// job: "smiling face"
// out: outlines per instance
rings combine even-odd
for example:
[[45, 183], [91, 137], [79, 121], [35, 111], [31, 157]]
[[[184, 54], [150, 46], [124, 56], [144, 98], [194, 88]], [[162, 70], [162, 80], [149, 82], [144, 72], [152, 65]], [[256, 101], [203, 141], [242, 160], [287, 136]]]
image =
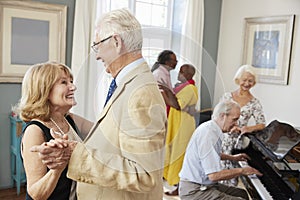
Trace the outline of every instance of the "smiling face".
[[127, 65], [137, 59], [141, 57], [141, 52], [143, 41], [141, 24], [139, 22], [132, 13], [131, 13], [126, 9], [117, 9], [103, 15], [97, 22], [95, 33], [95, 37], [94, 44], [98, 44], [93, 47], [96, 52], [96, 59], [102, 61], [105, 67], [107, 72], [111, 74], [114, 77], [116, 77], [120, 70]]
[[[97, 34], [96, 36], [95, 43], [99, 43], [96, 47], [97, 51], [96, 55], [96, 59], [102, 61], [106, 69], [106, 72], [111, 73], [111, 72], [113, 68], [114, 61], [116, 61], [119, 56], [118, 52], [118, 48], [115, 47], [122, 44], [119, 43], [118, 45], [118, 42], [116, 38], [118, 36], [114, 36], [110, 35], [106, 37], [104, 36], [100, 36], [100, 34]], [[104, 42], [99, 42], [102, 41]]]
[[69, 77], [62, 69], [62, 73], [61, 75], [55, 83], [50, 91], [48, 100], [49, 100], [51, 107], [51, 109], [55, 109], [56, 110], [61, 109], [67, 111], [73, 106], [77, 104], [75, 100], [74, 93], [76, 89], [76, 87], [73, 83], [73, 78]]
[[251, 73], [247, 72], [245, 72], [245, 74], [244, 72], [238, 81], [239, 85], [241, 90], [245, 91], [249, 91], [255, 84], [255, 78]]

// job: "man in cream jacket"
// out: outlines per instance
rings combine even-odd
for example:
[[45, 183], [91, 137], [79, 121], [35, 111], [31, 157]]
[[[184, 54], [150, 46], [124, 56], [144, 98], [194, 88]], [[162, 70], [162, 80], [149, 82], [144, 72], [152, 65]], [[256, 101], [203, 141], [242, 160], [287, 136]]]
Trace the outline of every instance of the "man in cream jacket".
[[[31, 150], [40, 152], [43, 162], [47, 164], [50, 169], [64, 161], [56, 158], [65, 158], [69, 161], [68, 166], [68, 177], [77, 181], [77, 198], [86, 200], [101, 199], [116, 200], [120, 199], [137, 200], [157, 200], [162, 199], [163, 191], [162, 178], [164, 141], [166, 132], [166, 121], [165, 104], [157, 85], [148, 65], [143, 58], [141, 53], [142, 41], [141, 25], [131, 13], [123, 8], [106, 14], [98, 21], [96, 29], [96, 39], [92, 47], [97, 55], [97, 59], [103, 62], [107, 72], [111, 74], [116, 84], [116, 89], [106, 104], [100, 116], [83, 143], [68, 142], [60, 139], [56, 139], [57, 144], [40, 145]], [[64, 147], [58, 145], [64, 143]]]

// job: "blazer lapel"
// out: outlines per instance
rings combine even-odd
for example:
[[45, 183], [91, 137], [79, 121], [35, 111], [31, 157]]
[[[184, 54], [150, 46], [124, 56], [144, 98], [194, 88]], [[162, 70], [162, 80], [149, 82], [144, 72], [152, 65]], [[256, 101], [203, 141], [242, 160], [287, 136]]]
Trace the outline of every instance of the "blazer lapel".
[[110, 99], [105, 106], [102, 111], [97, 121], [91, 129], [85, 140], [85, 142], [98, 126], [102, 120], [106, 115], [112, 104], [120, 95], [124, 90], [125, 85], [133, 79], [139, 74], [144, 73], [148, 71], [150, 72], [150, 69], [147, 63], [145, 62], [144, 62], [139, 65], [139, 66], [135, 68], [126, 75], [120, 82]]

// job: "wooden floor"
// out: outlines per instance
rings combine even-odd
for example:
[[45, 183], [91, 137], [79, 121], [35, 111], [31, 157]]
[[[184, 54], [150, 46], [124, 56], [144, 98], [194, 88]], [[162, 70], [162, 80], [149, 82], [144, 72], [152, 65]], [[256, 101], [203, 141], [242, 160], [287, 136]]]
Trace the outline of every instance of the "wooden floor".
[[3, 200], [25, 200], [26, 191], [25, 186], [21, 186], [21, 188], [19, 196], [17, 194], [17, 190], [16, 188], [2, 189], [0, 191], [0, 199]]
[[[16, 188], [5, 189], [1, 189], [0, 192], [0, 200], [25, 200], [26, 192], [26, 186], [21, 186], [21, 190], [19, 195], [18, 197]], [[174, 196], [174, 197], [164, 195], [163, 200], [179, 200], [181, 199], [177, 196]], [[165, 181], [164, 184], [164, 191], [168, 191], [173, 190], [172, 186], [169, 186]], [[238, 186], [243, 187], [242, 183]], [[241, 181], [239, 182], [241, 183]], [[251, 200], [251, 198], [249, 199]]]
[[[21, 190], [19, 195], [18, 197], [16, 188], [5, 189], [1, 189], [0, 192], [0, 200], [25, 200], [26, 191], [25, 186], [21, 186]], [[179, 196], [171, 197], [164, 195], [163, 200], [180, 200]], [[171, 187], [170, 185], [167, 189], [166, 185], [164, 188], [166, 191], [170, 191], [171, 190], [170, 187]], [[174, 189], [173, 187], [172, 189]]]
[[[0, 200], [25, 200], [26, 190], [25, 191], [25, 186], [21, 186], [21, 190], [19, 196], [17, 196], [17, 192], [16, 188], [5, 189], [1, 189], [0, 192]], [[179, 196], [171, 197], [164, 195], [163, 200], [180, 200]], [[170, 187], [172, 186], [166, 187], [165, 185], [164, 189], [167, 191], [169, 191], [171, 190]], [[173, 191], [174, 188], [172, 188]]]

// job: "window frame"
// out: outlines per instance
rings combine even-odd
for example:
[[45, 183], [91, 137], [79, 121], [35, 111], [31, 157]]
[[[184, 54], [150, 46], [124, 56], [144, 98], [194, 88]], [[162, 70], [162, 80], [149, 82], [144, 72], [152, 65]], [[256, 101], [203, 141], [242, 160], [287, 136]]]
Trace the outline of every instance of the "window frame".
[[[145, 25], [141, 25], [144, 27], [154, 27], [161, 28], [172, 29], [173, 21], [174, 2], [176, 0], [168, 0], [167, 13], [167, 22], [166, 27], [157, 26]], [[136, 14], [136, 2], [142, 2], [138, 0], [127, 0], [128, 4], [128, 8], [135, 16]], [[109, 10], [112, 10], [112, 0], [108, 0], [108, 5]]]
[[[166, 49], [172, 49], [172, 45], [173, 31], [173, 21], [174, 5], [174, 1], [176, 0], [168, 0], [167, 13], [167, 20], [166, 27], [158, 26], [146, 25], [142, 25], [142, 27], [144, 42], [147, 40], [159, 40], [163, 43], [162, 46], [158, 47], [152, 47], [151, 42], [143, 45], [143, 53], [144, 57], [150, 65], [154, 64], [157, 58], [153, 59], [152, 55], [148, 52], [152, 50], [157, 51], [157, 55], [162, 51]], [[135, 16], [136, 14], [136, 4], [138, 0], [128, 0], [128, 8]], [[109, 10], [112, 10], [112, 7], [111, 0], [107, 0], [109, 1]]]

